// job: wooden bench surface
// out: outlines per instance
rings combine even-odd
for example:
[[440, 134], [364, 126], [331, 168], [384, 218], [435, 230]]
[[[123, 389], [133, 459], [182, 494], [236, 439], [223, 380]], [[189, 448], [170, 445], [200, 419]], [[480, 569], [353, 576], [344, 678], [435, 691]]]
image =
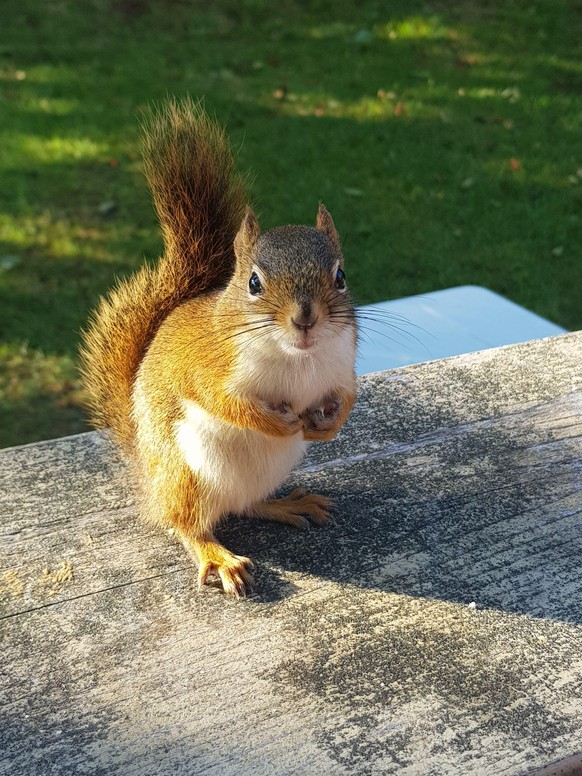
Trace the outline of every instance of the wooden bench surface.
[[284, 490], [300, 485], [332, 496], [337, 506], [334, 526], [306, 531], [234, 518], [220, 530], [220, 538], [235, 552], [251, 556], [256, 564], [256, 594], [243, 601], [228, 600], [217, 587], [196, 592], [194, 569], [173, 537], [137, 521], [128, 474], [105, 435], [94, 433], [0, 451], [0, 635], [0, 774], [139, 774], [187, 774], [359, 774], [517, 776], [582, 749], [582, 334], [572, 334], [363, 377], [356, 410], [338, 438], [328, 445], [316, 445]]

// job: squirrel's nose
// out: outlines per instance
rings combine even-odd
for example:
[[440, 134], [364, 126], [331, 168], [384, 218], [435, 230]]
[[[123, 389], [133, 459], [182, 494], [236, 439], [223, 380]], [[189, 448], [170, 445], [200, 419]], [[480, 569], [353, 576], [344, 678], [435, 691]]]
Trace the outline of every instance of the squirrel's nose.
[[317, 321], [317, 316], [314, 317], [310, 316], [299, 316], [296, 318], [292, 318], [292, 322], [296, 328], [306, 333], [311, 330]]
[[313, 328], [318, 318], [318, 311], [316, 306], [309, 297], [304, 297], [297, 300], [297, 303], [291, 315], [291, 321], [295, 327], [305, 334]]

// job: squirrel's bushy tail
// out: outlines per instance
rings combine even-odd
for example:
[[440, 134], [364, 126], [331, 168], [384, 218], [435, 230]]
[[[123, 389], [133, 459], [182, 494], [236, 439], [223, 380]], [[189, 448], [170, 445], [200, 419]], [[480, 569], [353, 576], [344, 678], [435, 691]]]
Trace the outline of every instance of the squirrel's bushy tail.
[[93, 313], [83, 337], [81, 352], [81, 371], [92, 421], [96, 427], [111, 427], [117, 441], [125, 448], [131, 450], [134, 431], [132, 420], [132, 387], [138, 367], [161, 322], [180, 303], [204, 291], [224, 284], [232, 273], [234, 266], [233, 240], [244, 216], [246, 201], [243, 179], [235, 170], [233, 153], [224, 131], [208, 118], [200, 104], [185, 100], [166, 102], [161, 109], [151, 112], [143, 123], [143, 151], [145, 171], [164, 236], [164, 253], [155, 267], [145, 265], [133, 275], [121, 281], [101, 302]]

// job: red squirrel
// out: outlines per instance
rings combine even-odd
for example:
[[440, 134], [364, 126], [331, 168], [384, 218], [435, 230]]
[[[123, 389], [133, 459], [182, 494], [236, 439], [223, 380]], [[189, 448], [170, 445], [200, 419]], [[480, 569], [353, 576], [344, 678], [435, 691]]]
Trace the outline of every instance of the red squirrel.
[[252, 589], [252, 560], [232, 553], [215, 539], [213, 530], [222, 517], [232, 513], [305, 527], [308, 517], [320, 525], [329, 519], [329, 499], [297, 490], [282, 499], [269, 498], [303, 457], [307, 440], [331, 440], [350, 414], [356, 395], [355, 358], [358, 328], [346, 281], [340, 241], [330, 213], [320, 203], [315, 226], [282, 226], [262, 233], [245, 195], [243, 178], [236, 172], [229, 139], [197, 103], [170, 100], [143, 122], [144, 167], [164, 236], [164, 253], [154, 267], [147, 265], [120, 283], [98, 305], [83, 335], [82, 374], [94, 426], [111, 428], [114, 439], [135, 466], [144, 517], [172, 529], [197, 563], [199, 587], [212, 575], [218, 576], [226, 593], [241, 597]]

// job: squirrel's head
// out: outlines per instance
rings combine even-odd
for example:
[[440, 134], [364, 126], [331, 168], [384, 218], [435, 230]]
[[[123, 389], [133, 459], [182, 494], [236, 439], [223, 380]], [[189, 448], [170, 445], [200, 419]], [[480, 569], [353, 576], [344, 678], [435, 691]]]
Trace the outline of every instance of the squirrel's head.
[[236, 269], [230, 284], [234, 297], [240, 300], [240, 294], [244, 293], [244, 312], [248, 320], [244, 327], [266, 337], [271, 333], [277, 345], [287, 352], [298, 354], [311, 352], [355, 325], [353, 308], [346, 282], [343, 256], [338, 235], [332, 218], [324, 206], [320, 203], [315, 227], [299, 226], [286, 226], [274, 228], [261, 234], [257, 220], [252, 211], [248, 208], [234, 243]]

